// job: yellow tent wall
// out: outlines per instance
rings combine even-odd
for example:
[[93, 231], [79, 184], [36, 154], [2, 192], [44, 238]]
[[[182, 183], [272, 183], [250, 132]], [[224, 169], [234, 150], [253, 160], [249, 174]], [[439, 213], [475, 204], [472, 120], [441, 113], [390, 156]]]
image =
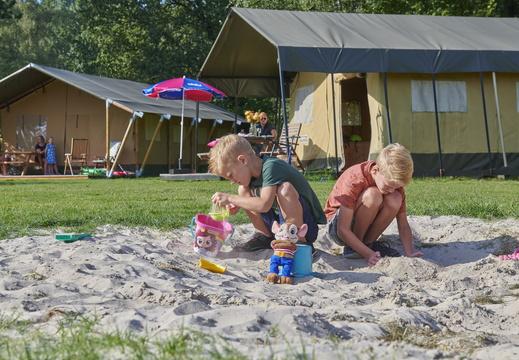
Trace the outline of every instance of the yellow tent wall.
[[[105, 147], [105, 102], [89, 94], [58, 81], [53, 82], [35, 91], [0, 111], [0, 115], [2, 119], [2, 133], [5, 141], [16, 146], [16, 134], [17, 120], [25, 116], [40, 116], [47, 119], [47, 126], [46, 137], [53, 137], [57, 148], [58, 164], [62, 166], [65, 152], [70, 152], [71, 138], [87, 138], [89, 148], [88, 161], [104, 157], [106, 152]], [[112, 140], [120, 140], [126, 129], [131, 114], [123, 110], [110, 106], [110, 132]], [[121, 155], [121, 163], [133, 163], [133, 152], [127, 149], [133, 149], [133, 142], [130, 137], [128, 145]]]
[[[466, 85], [467, 103], [467, 112], [439, 112], [440, 133], [444, 164], [451, 175], [470, 174], [479, 174], [488, 159], [483, 107], [479, 74], [465, 73], [455, 74], [437, 74], [436, 81], [464, 81]], [[439, 167], [435, 117], [435, 112], [412, 112], [411, 80], [424, 80], [431, 81], [431, 76], [422, 74], [388, 74], [388, 94], [393, 142], [400, 142], [412, 152], [419, 175], [437, 175]], [[299, 146], [298, 154], [311, 168], [330, 166], [329, 162], [322, 161], [334, 157], [333, 119], [330, 75], [316, 73], [298, 73], [291, 85], [291, 120], [294, 116], [293, 106], [297, 89], [310, 85], [314, 85], [312, 123], [302, 125], [301, 135], [309, 135], [310, 141], [308, 146]], [[505, 73], [497, 73], [497, 86], [505, 149], [509, 163], [509, 170], [503, 169], [496, 108], [491, 73], [484, 73], [484, 82], [490, 145], [494, 163], [493, 168], [501, 169], [505, 172], [510, 171], [519, 160], [519, 114], [517, 110], [519, 74]], [[389, 143], [383, 80], [383, 74], [371, 73], [366, 75], [367, 92], [371, 125], [370, 159], [375, 159], [382, 148]], [[338, 149], [340, 158], [344, 156], [341, 122], [341, 86], [337, 85], [336, 92]], [[338, 74], [334, 76], [339, 80], [348, 74]]]
[[[88, 158], [89, 162], [97, 158], [104, 158], [106, 153], [105, 133], [106, 115], [106, 106], [105, 101], [55, 79], [49, 84], [36, 90], [0, 111], [0, 123], [3, 140], [15, 146], [17, 121], [23, 117], [39, 117], [47, 119], [46, 137], [53, 136], [57, 151], [58, 165], [63, 166], [64, 154], [70, 151], [72, 138], [87, 138], [89, 149]], [[140, 164], [150, 143], [153, 132], [160, 116], [156, 114], [145, 114], [142, 118], [138, 118], [131, 130], [119, 160], [120, 165]], [[158, 137], [153, 145], [148, 161], [149, 169], [155, 165], [165, 169], [168, 162], [168, 131], [169, 133], [169, 148], [171, 165], [177, 165], [180, 145], [180, 117], [173, 117], [163, 123]], [[230, 133], [232, 122], [226, 122], [213, 126], [213, 120], [203, 120], [198, 124], [198, 146], [195, 152], [204, 152], [208, 149], [206, 145], [209, 140]], [[132, 114], [113, 105], [109, 106], [110, 141], [121, 141], [129, 123]], [[185, 118], [184, 123], [184, 142], [183, 165], [191, 165], [194, 154], [192, 143], [194, 139], [194, 131], [191, 127], [191, 118]], [[31, 142], [31, 148], [22, 150], [31, 150], [35, 144]]]
[[[307, 145], [300, 143], [295, 151], [309, 169], [335, 166], [335, 149], [332, 94], [332, 80], [330, 75], [319, 73], [298, 73], [291, 84], [290, 97], [290, 122], [294, 120], [296, 93], [298, 89], [310, 86], [314, 87], [311, 115], [311, 121], [307, 123], [302, 124], [300, 134], [303, 136], [308, 136], [309, 141]], [[339, 82], [335, 80], [335, 96], [337, 135], [337, 154], [339, 159], [339, 166], [341, 169], [344, 157], [340, 111], [340, 103], [341, 95]]]

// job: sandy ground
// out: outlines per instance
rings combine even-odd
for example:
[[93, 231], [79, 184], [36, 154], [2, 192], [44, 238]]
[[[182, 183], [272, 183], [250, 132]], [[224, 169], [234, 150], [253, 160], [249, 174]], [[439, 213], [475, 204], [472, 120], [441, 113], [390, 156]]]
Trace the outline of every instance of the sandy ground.
[[[367, 267], [364, 261], [347, 259], [337, 254], [341, 250], [319, 238], [316, 247], [321, 250], [313, 266], [316, 276], [299, 279], [295, 285], [271, 285], [264, 280], [271, 252], [241, 253], [231, 247], [243, 241], [253, 232], [250, 226], [239, 226], [233, 237], [222, 249], [218, 261], [229, 268], [226, 274], [214, 274], [198, 268], [198, 258], [192, 251], [190, 233], [185, 229], [169, 232], [158, 232], [143, 228], [99, 227], [92, 239], [67, 244], [54, 240], [53, 234], [4, 240], [0, 242], [0, 313], [16, 314], [45, 330], [54, 328], [61, 314], [69, 313], [98, 316], [103, 329], [123, 329], [159, 337], [174, 329], [185, 327], [220, 336], [237, 349], [253, 358], [267, 358], [304, 352], [319, 359], [356, 358], [445, 358], [504, 359], [519, 358], [519, 261], [502, 261], [493, 255], [511, 252], [519, 243], [519, 220], [507, 220], [491, 222], [455, 217], [410, 217], [417, 247], [425, 253], [424, 258], [384, 258], [375, 267]], [[393, 223], [383, 236], [399, 249], [396, 227]]]

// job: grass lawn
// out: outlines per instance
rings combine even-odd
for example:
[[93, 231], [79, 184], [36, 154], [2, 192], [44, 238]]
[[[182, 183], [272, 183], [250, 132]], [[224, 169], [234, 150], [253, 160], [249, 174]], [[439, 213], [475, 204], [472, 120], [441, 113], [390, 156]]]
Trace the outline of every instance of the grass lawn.
[[[161, 180], [157, 178], [138, 179], [107, 179], [64, 181], [56, 180], [52, 181], [34, 180], [0, 181], [1, 204], [0, 211], [0, 238], [30, 234], [39, 229], [51, 230], [58, 228], [69, 231], [90, 231], [102, 224], [117, 224], [129, 226], [148, 226], [164, 230], [186, 226], [197, 212], [207, 212], [210, 207], [210, 197], [216, 191], [235, 192], [237, 187], [225, 181], [177, 182]], [[519, 180], [479, 180], [460, 178], [446, 178], [444, 179], [415, 179], [407, 188], [407, 203], [408, 213], [414, 215], [456, 215], [489, 219], [496, 218], [519, 217]], [[330, 181], [310, 180], [311, 185], [323, 205], [334, 183]], [[241, 212], [232, 223], [243, 223], [247, 219]]]

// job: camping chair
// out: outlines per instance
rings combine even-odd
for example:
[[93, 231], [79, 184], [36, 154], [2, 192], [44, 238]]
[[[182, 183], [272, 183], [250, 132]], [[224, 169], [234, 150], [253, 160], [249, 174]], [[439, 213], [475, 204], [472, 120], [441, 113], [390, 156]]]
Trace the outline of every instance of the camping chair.
[[70, 153], [65, 153], [65, 165], [64, 174], [66, 174], [67, 166], [69, 167], [71, 175], [74, 175], [73, 170], [73, 166], [77, 165], [78, 166], [82, 167], [87, 164], [88, 144], [88, 139], [78, 139], [72, 138], [71, 144], [71, 148]]
[[301, 129], [302, 123], [288, 123], [288, 145], [287, 143], [286, 130], [283, 125], [282, 130], [278, 140], [274, 145], [270, 152], [262, 153], [271, 156], [283, 155], [287, 155], [287, 146], [290, 146], [290, 151], [298, 166], [303, 172], [305, 169], [303, 164], [296, 152], [297, 147], [299, 143]]

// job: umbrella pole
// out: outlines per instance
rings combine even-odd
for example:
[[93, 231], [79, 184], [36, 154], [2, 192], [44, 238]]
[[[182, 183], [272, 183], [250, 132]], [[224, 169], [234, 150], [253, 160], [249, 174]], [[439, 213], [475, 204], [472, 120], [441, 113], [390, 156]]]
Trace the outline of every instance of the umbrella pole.
[[183, 141], [183, 136], [184, 116], [184, 96], [185, 92], [183, 89], [182, 97], [182, 101], [181, 120], [180, 141], [180, 149], [179, 160], [178, 169], [181, 170], [182, 168], [182, 161]]

